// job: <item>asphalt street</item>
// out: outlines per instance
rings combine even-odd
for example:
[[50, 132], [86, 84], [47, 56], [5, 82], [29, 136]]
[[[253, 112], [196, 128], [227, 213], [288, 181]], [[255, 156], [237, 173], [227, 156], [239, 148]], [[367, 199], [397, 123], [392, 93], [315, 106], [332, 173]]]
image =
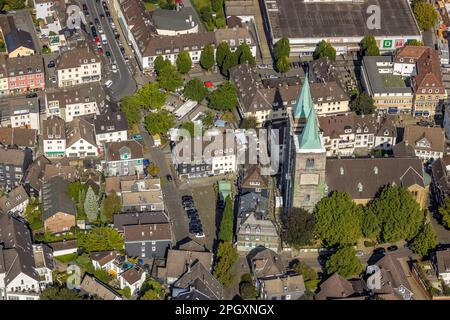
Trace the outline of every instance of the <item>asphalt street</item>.
[[[102, 44], [104, 52], [109, 51], [112, 59], [117, 64], [118, 72], [114, 73], [110, 72], [110, 78], [113, 82], [112, 86], [106, 91], [111, 101], [116, 102], [120, 101], [124, 97], [134, 93], [137, 89], [135, 81], [128, 66], [125, 62], [118, 45], [113, 32], [107, 18], [103, 19], [100, 18], [100, 14], [104, 14], [104, 10], [102, 6], [101, 2], [89, 1], [85, 1], [88, 7], [90, 15], [88, 18], [94, 22], [96, 17], [100, 22], [109, 44]], [[109, 65], [106, 67], [111, 70]], [[90, 28], [88, 27], [88, 32], [90, 32]], [[92, 37], [90, 37], [92, 41]]]

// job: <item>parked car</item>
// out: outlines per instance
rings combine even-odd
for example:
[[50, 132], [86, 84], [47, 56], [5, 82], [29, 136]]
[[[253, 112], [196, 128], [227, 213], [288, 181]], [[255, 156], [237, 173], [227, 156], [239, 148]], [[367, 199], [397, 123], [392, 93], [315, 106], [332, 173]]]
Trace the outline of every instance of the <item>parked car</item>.
[[386, 250], [385, 249], [380, 247], [381, 248], [377, 248], [373, 250], [373, 253], [377, 255], [381, 255], [385, 254]]
[[192, 200], [194, 198], [192, 196], [188, 195], [183, 195], [182, 197], [182, 201], [188, 200]]
[[101, 12], [100, 17], [101, 19], [105, 19], [105, 15], [102, 13]]
[[114, 63], [111, 67], [113, 73], [116, 73], [118, 69], [117, 70], [117, 65], [115, 64]]
[[53, 83], [57, 83], [57, 79], [56, 76], [52, 76], [54, 77], [51, 77], [51, 82]]
[[143, 138], [141, 134], [134, 134], [133, 136], [132, 134], [132, 139], [135, 140], [143, 140]]
[[268, 65], [266, 64], [259, 64], [258, 67], [260, 69], [268, 69]]
[[150, 160], [148, 159], [144, 159], [143, 162], [144, 167], [148, 167], [146, 166], [150, 165]]
[[166, 177], [167, 181], [173, 181], [173, 179], [171, 175], [169, 174], [167, 174]]
[[51, 68], [55, 67], [55, 62], [56, 61], [53, 60], [49, 61], [48, 66], [48, 68]]
[[37, 93], [33, 92], [28, 94], [27, 93], [26, 98], [33, 98], [37, 97]]
[[112, 80], [109, 80], [105, 82], [105, 84], [106, 88], [110, 88], [112, 86], [113, 82]]
[[396, 245], [391, 245], [393, 246], [390, 246], [386, 249], [390, 252], [392, 252], [398, 250], [398, 246]]
[[210, 81], [205, 81], [204, 83], [205, 87], [210, 88], [214, 87], [214, 83]]
[[100, 25], [100, 22], [98, 18], [96, 18], [95, 17], [94, 22], [96, 25]]
[[361, 257], [364, 256], [364, 252], [362, 251], [357, 251], [356, 254], [357, 257]]
[[111, 53], [108, 51], [106, 51], [105, 54], [106, 57], [111, 57]]

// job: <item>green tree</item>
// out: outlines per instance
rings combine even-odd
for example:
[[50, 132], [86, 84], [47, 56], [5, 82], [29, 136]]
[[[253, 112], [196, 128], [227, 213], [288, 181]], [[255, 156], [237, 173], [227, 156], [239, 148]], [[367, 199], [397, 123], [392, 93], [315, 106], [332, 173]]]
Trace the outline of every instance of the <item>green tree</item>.
[[226, 56], [230, 54], [231, 52], [230, 48], [227, 42], [221, 42], [218, 46], [216, 52], [216, 62], [218, 67], [221, 68]]
[[380, 230], [381, 232], [380, 223], [377, 216], [372, 212], [368, 210], [365, 210], [363, 215], [362, 222], [362, 232], [364, 236], [371, 239], [375, 239], [379, 238]]
[[233, 67], [237, 65], [238, 65], [238, 59], [236, 54], [230, 51], [226, 56], [222, 64], [221, 72], [224, 76], [229, 77], [229, 70]]
[[164, 67], [161, 71], [161, 73], [157, 76], [157, 80], [159, 83], [161, 88], [165, 89], [165, 90], [173, 92], [177, 90], [179, 88], [183, 86], [183, 81], [179, 73], [175, 67], [171, 65]]
[[127, 299], [131, 297], [131, 290], [129, 286], [126, 286], [125, 288], [121, 290], [121, 294], [126, 298], [127, 298]]
[[145, 293], [141, 296], [140, 300], [163, 300], [164, 298], [164, 287], [150, 276], [148, 276], [146, 280], [143, 284], [141, 288], [141, 291]]
[[258, 296], [258, 292], [255, 286], [252, 282], [248, 282], [244, 281], [239, 284], [239, 292], [242, 299], [247, 300], [253, 300], [257, 298]]
[[207, 44], [203, 49], [200, 56], [200, 64], [204, 69], [209, 70], [214, 66], [214, 48], [211, 44]]
[[249, 117], [244, 118], [241, 123], [241, 128], [248, 129], [255, 129], [258, 127], [258, 123], [257, 118], [253, 116], [249, 116]]
[[82, 296], [80, 295], [76, 292], [65, 287], [47, 287], [41, 292], [40, 296], [40, 300], [83, 300]]
[[276, 68], [278, 72], [282, 73], [286, 73], [290, 70], [290, 66], [289, 57], [287, 56], [283, 56], [277, 60], [276, 64]]
[[110, 194], [103, 198], [101, 205], [101, 213], [107, 220], [108, 221], [113, 221], [113, 215], [116, 214], [120, 213], [122, 211], [121, 204], [121, 200], [119, 196], [114, 192]]
[[184, 89], [184, 96], [189, 99], [199, 102], [203, 101], [206, 97], [208, 93], [208, 90], [203, 83], [199, 78], [194, 78], [187, 83]]
[[225, 81], [222, 85], [208, 96], [208, 100], [209, 102], [208, 106], [212, 109], [222, 111], [233, 110], [237, 106], [238, 102], [237, 91], [235, 86], [229, 81]]
[[153, 177], [157, 177], [159, 175], [160, 171], [159, 167], [157, 166], [156, 165], [156, 164], [152, 162], [152, 164], [151, 162], [147, 168], [149, 174]]
[[438, 12], [436, 10], [432, 4], [425, 2], [418, 2], [420, 3], [415, 4], [413, 8], [413, 12], [414, 14], [420, 29], [423, 30], [429, 30], [431, 29], [437, 24], [439, 16]]
[[415, 39], [410, 39], [412, 40], [408, 40], [406, 44], [408, 46], [422, 46], [424, 45], [422, 41], [419, 41]]
[[[188, 131], [191, 137], [197, 136], [201, 136], [203, 132], [203, 131], [200, 125], [198, 125], [195, 123], [191, 121], [185, 121], [187, 122], [183, 122], [180, 126], [181, 129], [184, 129]], [[198, 132], [194, 131], [196, 130], [196, 127], [198, 127]]]
[[295, 264], [293, 268], [297, 273], [298, 274], [303, 276], [304, 281], [317, 280], [319, 279], [317, 272], [312, 268], [304, 263], [300, 262], [299, 262]]
[[233, 241], [233, 233], [234, 217], [233, 202], [231, 196], [227, 196], [225, 200], [225, 207], [222, 216], [221, 222], [220, 222], [218, 238], [220, 241], [231, 242]]
[[366, 35], [363, 39], [361, 43], [363, 56], [379, 56], [380, 54], [375, 38], [373, 35]]
[[88, 253], [92, 252], [101, 251], [114, 250], [118, 250], [122, 251], [124, 247], [124, 240], [122, 236], [115, 229], [107, 227], [99, 227], [94, 229], [90, 232], [85, 234], [81, 234], [78, 239], [78, 243], [79, 247], [83, 248]]
[[209, 6], [205, 6], [200, 9], [200, 16], [202, 20], [205, 24], [207, 28], [208, 29], [212, 27], [213, 25], [213, 20], [212, 11], [210, 7]]
[[7, 0], [6, 2], [11, 10], [16, 10], [25, 8], [25, 0]]
[[150, 113], [145, 117], [145, 126], [148, 132], [153, 135], [158, 134], [166, 136], [167, 131], [175, 125], [175, 119], [174, 115], [166, 110], [161, 110], [161, 111]]
[[222, 12], [223, 10], [223, 0], [212, 0], [211, 3], [212, 10], [217, 13]]
[[216, 279], [226, 287], [232, 286], [234, 282], [234, 272], [235, 264], [238, 258], [238, 254], [236, 249], [231, 242], [220, 242], [218, 248], [216, 258], [217, 256], [216, 265], [215, 263], [213, 274]]
[[437, 237], [431, 225], [428, 223], [423, 225], [420, 231], [414, 239], [411, 246], [411, 250], [415, 253], [420, 255], [424, 257], [428, 255], [429, 251], [433, 249], [437, 246]]
[[291, 208], [288, 213], [284, 222], [285, 231], [283, 233], [283, 240], [287, 243], [295, 248], [299, 248], [303, 246], [312, 244], [313, 240], [313, 235], [315, 227], [315, 216], [303, 209], [299, 208]]
[[157, 109], [161, 109], [165, 103], [168, 95], [164, 92], [160, 91], [159, 86], [157, 82], [152, 83], [147, 83], [142, 87], [134, 94], [134, 99], [131, 101], [134, 103], [141, 109], [150, 109], [152, 110]]
[[354, 276], [358, 276], [363, 271], [363, 267], [360, 261], [356, 256], [355, 250], [351, 247], [343, 247], [336, 251], [329, 259], [326, 263], [326, 268], [329, 275], [336, 272], [344, 278], [348, 278]]
[[350, 109], [354, 112], [355, 112], [359, 115], [366, 115], [371, 114], [375, 112], [374, 99], [365, 92], [358, 94], [354, 97], [350, 103]]
[[325, 243], [330, 246], [339, 245], [353, 245], [361, 236], [361, 225], [362, 209], [354, 203], [348, 193], [340, 192], [333, 192], [330, 196], [323, 198], [316, 206], [315, 212], [316, 224], [316, 230]]
[[274, 52], [275, 60], [277, 61], [282, 57], [289, 57], [290, 53], [290, 45], [289, 40], [287, 37], [283, 37], [275, 44], [274, 48]]
[[441, 207], [439, 209], [439, 213], [441, 214], [442, 218], [442, 222], [445, 227], [450, 228], [450, 198], [445, 198], [443, 203]]
[[87, 191], [85, 200], [84, 205], [84, 211], [89, 221], [92, 222], [96, 221], [98, 217], [98, 199], [95, 193], [91, 187], [90, 185]]
[[331, 61], [335, 61], [336, 59], [336, 51], [334, 47], [328, 42], [324, 40], [320, 41], [314, 53], [314, 58], [317, 59], [325, 57], [328, 57]]
[[78, 202], [79, 198], [79, 194], [80, 190], [84, 190], [85, 191], [87, 190], [86, 185], [84, 185], [79, 181], [73, 181], [75, 182], [71, 182], [68, 184], [67, 191], [69, 195], [73, 201]]
[[407, 189], [396, 186], [389, 186], [383, 190], [377, 198], [370, 202], [367, 207], [367, 211], [373, 214], [378, 219], [380, 228], [379, 240], [383, 242], [395, 242], [404, 239], [411, 239], [416, 236], [423, 222], [423, 214], [421, 208], [412, 195]]
[[206, 128], [211, 127], [214, 123], [215, 118], [214, 114], [210, 110], [206, 110], [204, 114], [204, 116], [202, 120], [202, 123], [205, 129]]
[[238, 64], [242, 64], [246, 62], [251, 65], [255, 65], [256, 63], [255, 57], [253, 55], [250, 48], [247, 43], [241, 43], [236, 50], [235, 54], [238, 60]]
[[85, 201], [86, 193], [85, 189], [80, 189], [79, 191], [78, 202], [76, 203], [77, 211], [77, 219], [83, 219], [87, 218], [84, 209], [84, 205]]
[[132, 96], [127, 96], [122, 99], [120, 107], [121, 111], [125, 114], [127, 121], [130, 125], [134, 125], [139, 123], [142, 118], [141, 114], [141, 110], [140, 106], [136, 104], [134, 100], [135, 98]]
[[181, 74], [186, 74], [191, 70], [192, 66], [192, 61], [189, 52], [184, 52], [186, 51], [179, 53], [178, 57], [176, 61], [177, 69]]
[[161, 56], [157, 56], [157, 57], [154, 62], [154, 68], [157, 75], [159, 75], [164, 68], [171, 65], [171, 62], [167, 59], [165, 59]]

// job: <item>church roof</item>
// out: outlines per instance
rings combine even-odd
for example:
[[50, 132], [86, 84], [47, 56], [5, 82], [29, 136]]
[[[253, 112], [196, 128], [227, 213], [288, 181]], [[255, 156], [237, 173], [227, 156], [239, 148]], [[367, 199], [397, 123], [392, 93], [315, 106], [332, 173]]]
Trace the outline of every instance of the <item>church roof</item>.
[[313, 102], [311, 94], [308, 76], [306, 73], [306, 77], [301, 90], [295, 106], [293, 111], [293, 115], [295, 119], [302, 118], [308, 118], [310, 112], [314, 109], [313, 106]]
[[322, 142], [320, 138], [317, 117], [313, 108], [309, 113], [305, 127], [302, 133], [299, 137], [299, 145], [301, 150], [320, 150], [324, 149]]

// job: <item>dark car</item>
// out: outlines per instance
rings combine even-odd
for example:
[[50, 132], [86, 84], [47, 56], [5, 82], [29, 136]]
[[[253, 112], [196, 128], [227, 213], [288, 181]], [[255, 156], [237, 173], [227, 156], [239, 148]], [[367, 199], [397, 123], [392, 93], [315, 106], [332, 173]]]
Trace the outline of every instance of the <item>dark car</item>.
[[390, 252], [392, 252], [398, 250], [398, 246], [394, 245], [390, 246], [386, 249]]
[[37, 93], [33, 93], [35, 92], [31, 93], [30, 93], [26, 95], [26, 98], [33, 98], [37, 97]]
[[111, 57], [111, 53], [108, 51], [106, 51], [105, 54], [106, 57]]
[[101, 15], [100, 13], [100, 18], [103, 19], [105, 19], [105, 15], [102, 13]]
[[166, 177], [167, 181], [173, 181], [173, 179], [171, 175], [169, 174], [167, 174]]
[[110, 17], [111, 15], [109, 11], [105, 10], [105, 13], [107, 17]]
[[99, 19], [97, 18], [94, 19], [95, 24], [99, 25], [100, 23]]
[[122, 47], [118, 48], [120, 49], [122, 55], [125, 56], [126, 52], [125, 54], [125, 49]]
[[385, 254], [386, 250], [385, 249], [380, 247], [381, 248], [377, 248], [373, 250], [373, 253], [377, 255], [381, 255]]
[[194, 199], [192, 198], [194, 197], [187, 195], [183, 195], [182, 197], [182, 201], [186, 201]]
[[82, 5], [83, 11], [88, 11], [88, 8], [86, 4], [84, 4]]
[[55, 67], [55, 63], [52, 59], [50, 62], [49, 60], [48, 67], [48, 68], [52, 68]]

